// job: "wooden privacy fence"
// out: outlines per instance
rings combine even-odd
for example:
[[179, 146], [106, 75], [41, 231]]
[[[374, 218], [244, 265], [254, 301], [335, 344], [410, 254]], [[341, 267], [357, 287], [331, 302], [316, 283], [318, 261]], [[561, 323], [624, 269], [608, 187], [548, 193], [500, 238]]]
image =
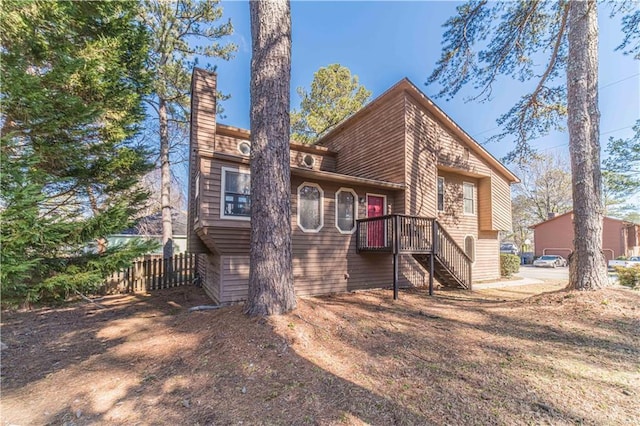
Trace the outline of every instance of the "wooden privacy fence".
[[106, 281], [101, 290], [105, 293], [125, 293], [149, 291], [170, 288], [192, 284], [196, 276], [196, 254], [183, 254], [181, 253], [169, 258], [156, 257], [135, 260], [129, 268], [122, 270], [111, 275]]

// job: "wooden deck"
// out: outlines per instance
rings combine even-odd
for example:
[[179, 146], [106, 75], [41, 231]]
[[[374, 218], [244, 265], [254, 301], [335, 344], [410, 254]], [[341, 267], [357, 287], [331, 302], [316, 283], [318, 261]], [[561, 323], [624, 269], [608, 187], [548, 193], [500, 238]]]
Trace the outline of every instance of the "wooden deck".
[[434, 218], [404, 215], [387, 215], [383, 216], [363, 219], [357, 221], [356, 239], [357, 243], [356, 248], [358, 253], [389, 253], [394, 255], [394, 299], [398, 298], [398, 255], [403, 254], [411, 254], [420, 264], [424, 268], [429, 271], [429, 293], [433, 294], [433, 278], [435, 277], [445, 286], [466, 288], [470, 290], [472, 283], [472, 260], [455, 241], [441, 224]]

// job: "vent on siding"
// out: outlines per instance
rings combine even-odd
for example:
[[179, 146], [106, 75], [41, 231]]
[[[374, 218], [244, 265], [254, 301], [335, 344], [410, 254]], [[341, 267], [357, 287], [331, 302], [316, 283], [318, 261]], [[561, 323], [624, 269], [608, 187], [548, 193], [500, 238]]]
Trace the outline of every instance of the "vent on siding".
[[312, 168], [314, 166], [315, 162], [315, 158], [311, 155], [310, 154], [306, 154], [303, 158], [301, 164], [301, 166], [308, 168]]

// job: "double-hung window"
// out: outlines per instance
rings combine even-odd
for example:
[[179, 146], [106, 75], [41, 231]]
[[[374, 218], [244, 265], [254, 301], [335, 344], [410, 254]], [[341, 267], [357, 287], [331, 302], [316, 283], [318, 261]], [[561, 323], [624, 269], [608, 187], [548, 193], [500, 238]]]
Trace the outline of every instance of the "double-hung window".
[[221, 171], [222, 178], [221, 179], [222, 196], [221, 211], [221, 218], [232, 219], [249, 220], [251, 215], [250, 175], [248, 171], [223, 167]]
[[476, 215], [476, 204], [475, 197], [476, 193], [475, 188], [475, 183], [463, 182], [463, 208], [464, 214], [472, 215]]

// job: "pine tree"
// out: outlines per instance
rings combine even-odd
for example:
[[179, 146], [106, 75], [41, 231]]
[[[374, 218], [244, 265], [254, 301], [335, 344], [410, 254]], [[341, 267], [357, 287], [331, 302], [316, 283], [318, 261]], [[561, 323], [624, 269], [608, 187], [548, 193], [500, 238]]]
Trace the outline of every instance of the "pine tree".
[[148, 79], [144, 71], [148, 45], [147, 32], [135, 21], [137, 6], [134, 2], [5, 1], [0, 11], [2, 95], [2, 167], [0, 200], [2, 284], [3, 301], [33, 301], [49, 298], [61, 298], [73, 292], [94, 289], [109, 274], [130, 263], [130, 259], [149, 249], [150, 243], [134, 243], [121, 247], [110, 247], [101, 253], [87, 248], [100, 239], [129, 227], [148, 194], [136, 188], [139, 178], [151, 168], [147, 152], [130, 141], [143, 117], [142, 98], [147, 92]]
[[289, 122], [291, 57], [291, 24], [290, 5], [288, 0], [250, 2], [252, 38], [251, 87], [251, 222], [249, 290], [245, 311], [250, 315], [268, 315], [285, 313], [295, 308], [296, 304], [293, 283], [291, 228]]
[[305, 143], [312, 143], [327, 133], [341, 122], [362, 108], [370, 98], [371, 94], [364, 86], [360, 84], [357, 76], [351, 74], [349, 69], [339, 64], [333, 64], [320, 68], [314, 75], [309, 92], [301, 86], [296, 90], [301, 99], [299, 110], [294, 110], [291, 115], [291, 124], [292, 136], [294, 140]]
[[[458, 14], [447, 21], [442, 55], [434, 71], [429, 78], [429, 83], [439, 82], [442, 87], [439, 96], [454, 96], [464, 85], [471, 84], [480, 90], [474, 100], [489, 101], [501, 75], [525, 82], [533, 81], [535, 85], [532, 91], [521, 98], [511, 110], [498, 119], [504, 131], [496, 138], [515, 137], [515, 149], [508, 155], [507, 160], [525, 159], [536, 152], [530, 141], [566, 124], [569, 131], [569, 146], [572, 170], [575, 248], [570, 276], [570, 286], [581, 290], [602, 288], [608, 283], [602, 245], [602, 219], [603, 213], [600, 159], [599, 124], [600, 117], [597, 94], [598, 48], [597, 4], [596, 0], [543, 2], [537, 1], [503, 2], [492, 3], [483, 0], [468, 2], [458, 8]], [[622, 19], [627, 36], [619, 48], [629, 54], [637, 54], [638, 48], [632, 44], [639, 38], [636, 30], [640, 14], [635, 12]], [[626, 1], [616, 6], [614, 12], [629, 12], [637, 9], [637, 3]], [[541, 70], [537, 66], [541, 60], [545, 62]], [[478, 53], [474, 50], [482, 45]]]
[[218, 0], [178, 0], [174, 2], [155, 0], [144, 0], [140, 16], [151, 36], [151, 46], [148, 67], [153, 77], [152, 92], [146, 102], [153, 107], [159, 124], [159, 159], [161, 174], [161, 184], [160, 193], [163, 228], [162, 232], [163, 254], [165, 258], [173, 255], [173, 242], [171, 190], [171, 131], [177, 132], [188, 125], [189, 113], [188, 109], [191, 71], [198, 63], [198, 57], [229, 59], [237, 47], [233, 44], [221, 44], [220, 40], [233, 33], [233, 28], [230, 21], [217, 25], [222, 16], [222, 11]]

